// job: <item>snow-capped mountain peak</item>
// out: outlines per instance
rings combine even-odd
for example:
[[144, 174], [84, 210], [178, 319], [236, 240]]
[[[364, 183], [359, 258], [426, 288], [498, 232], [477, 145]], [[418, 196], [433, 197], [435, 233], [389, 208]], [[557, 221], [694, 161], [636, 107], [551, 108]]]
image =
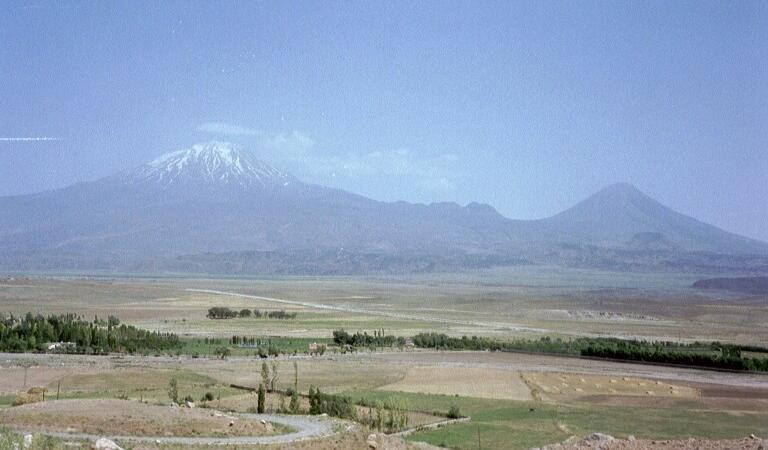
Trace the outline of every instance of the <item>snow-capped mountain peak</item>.
[[131, 175], [133, 182], [150, 182], [165, 185], [210, 184], [249, 187], [286, 186], [295, 181], [291, 175], [281, 171], [253, 157], [240, 146], [225, 142], [213, 141], [194, 145], [190, 148], [172, 152], [163, 155], [153, 161], [138, 168]]

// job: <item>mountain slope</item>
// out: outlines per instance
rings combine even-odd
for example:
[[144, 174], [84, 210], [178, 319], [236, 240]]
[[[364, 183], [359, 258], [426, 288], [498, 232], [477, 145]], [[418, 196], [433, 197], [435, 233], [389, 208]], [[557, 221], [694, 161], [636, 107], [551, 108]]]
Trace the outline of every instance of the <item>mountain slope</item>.
[[[151, 163], [96, 181], [38, 194], [0, 198], [0, 267], [7, 269], [32, 268], [98, 268], [147, 267], [147, 261], [172, 261], [182, 256], [193, 262], [192, 255], [255, 252], [249, 259], [278, 254], [282, 267], [288, 267], [293, 254], [319, 268], [325, 259], [313, 259], [305, 255], [336, 255], [339, 251], [370, 255], [406, 255], [411, 267], [430, 268], [429, 258], [438, 258], [443, 266], [452, 268], [452, 261], [469, 261], [470, 265], [514, 262], [548, 255], [565, 244], [637, 252], [748, 254], [768, 255], [768, 244], [733, 235], [675, 212], [628, 185], [612, 185], [566, 211], [544, 220], [524, 221], [506, 219], [488, 205], [472, 204], [462, 207], [454, 203], [417, 204], [380, 202], [337, 189], [303, 183], [294, 177], [252, 157], [246, 150], [230, 144], [213, 142], [164, 155]], [[376, 261], [391, 261], [387, 258], [367, 257], [352, 260]], [[219, 256], [204, 259], [220, 262]]]
[[222, 143], [212, 143], [165, 155], [147, 165], [100, 180], [46, 193], [0, 199], [0, 255], [49, 254], [94, 256], [114, 258], [154, 258], [196, 253], [248, 250], [280, 250], [346, 248], [350, 250], [381, 251], [418, 250], [433, 252], [450, 249], [481, 250], [490, 242], [485, 229], [495, 223], [498, 228], [507, 221], [491, 208], [475, 205], [464, 208], [454, 204], [413, 205], [402, 202], [384, 203], [335, 189], [301, 183], [293, 177], [253, 158], [240, 148]]
[[730, 233], [674, 211], [651, 198], [629, 184], [620, 183], [606, 187], [573, 207], [538, 223], [551, 239], [584, 243], [607, 247], [678, 250], [738, 254], [765, 253], [767, 244]]

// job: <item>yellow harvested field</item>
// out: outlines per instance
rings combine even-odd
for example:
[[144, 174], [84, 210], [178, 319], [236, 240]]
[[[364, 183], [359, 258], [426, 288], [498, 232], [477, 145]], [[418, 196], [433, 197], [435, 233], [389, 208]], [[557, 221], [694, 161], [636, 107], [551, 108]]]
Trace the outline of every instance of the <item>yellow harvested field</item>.
[[696, 389], [688, 386], [672, 384], [662, 381], [628, 377], [615, 377], [595, 375], [587, 375], [556, 373], [528, 373], [523, 375], [524, 379], [531, 385], [540, 390], [545, 397], [558, 398], [565, 396], [608, 395], [615, 395], [624, 396], [628, 395], [685, 398], [699, 397], [701, 393]]
[[410, 392], [415, 393], [454, 395], [483, 398], [517, 400], [532, 400], [531, 391], [521, 379], [518, 372], [496, 369], [457, 367], [414, 367], [408, 369], [403, 379], [394, 383], [382, 386], [381, 390]]

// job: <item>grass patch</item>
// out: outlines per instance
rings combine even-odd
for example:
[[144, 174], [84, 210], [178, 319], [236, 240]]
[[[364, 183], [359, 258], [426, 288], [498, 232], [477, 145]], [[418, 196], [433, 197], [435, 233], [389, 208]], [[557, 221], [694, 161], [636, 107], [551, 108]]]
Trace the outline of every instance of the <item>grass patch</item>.
[[[66, 377], [61, 380], [60, 399], [79, 399], [122, 398], [136, 400], [142, 399], [147, 402], [167, 404], [170, 400], [168, 396], [168, 385], [171, 378], [175, 377], [178, 384], [179, 399], [184, 399], [188, 394], [197, 402], [208, 392], [212, 393], [215, 398], [223, 398], [242, 393], [244, 391], [220, 383], [212, 377], [188, 371], [160, 370], [156, 371], [138, 370], [129, 369], [95, 374], [77, 374]], [[50, 385], [46, 400], [52, 400], [56, 398], [56, 384]], [[0, 406], [6, 401], [4, 397], [0, 397]]]
[[367, 401], [396, 399], [407, 402], [409, 409], [423, 411], [437, 411], [445, 414], [452, 405], [458, 406], [463, 415], [472, 416], [472, 421], [439, 429], [414, 433], [408, 439], [458, 449], [477, 449], [479, 432], [482, 448], [511, 449], [527, 449], [561, 441], [572, 435], [584, 436], [597, 431], [617, 436], [634, 435], [639, 438], [667, 439], [695, 437], [717, 439], [742, 437], [754, 433], [758, 435], [768, 433], [768, 414], [715, 412], [680, 409], [660, 409], [632, 407], [560, 405], [522, 401], [496, 400], [440, 395], [432, 395], [379, 391], [351, 391], [344, 393], [355, 400], [363, 399]]
[[586, 432], [607, 430], [609, 434], [620, 436], [634, 435], [639, 438], [660, 439], [676, 439], [694, 437], [720, 439], [744, 437], [751, 433], [762, 435], [768, 432], [768, 414], [760, 413], [739, 413], [723, 411], [700, 411], [677, 408], [673, 409], [606, 407], [585, 406], [563, 408], [559, 414], [560, 420], [572, 427]]

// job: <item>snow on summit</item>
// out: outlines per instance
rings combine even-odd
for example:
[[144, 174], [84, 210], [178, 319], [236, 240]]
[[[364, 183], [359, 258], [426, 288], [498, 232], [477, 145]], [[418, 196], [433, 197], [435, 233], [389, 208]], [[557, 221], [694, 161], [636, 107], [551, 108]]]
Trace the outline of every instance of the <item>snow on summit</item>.
[[294, 181], [293, 177], [253, 157], [239, 146], [231, 143], [213, 141], [194, 145], [190, 148], [165, 154], [151, 162], [138, 168], [130, 177], [136, 182], [152, 182], [164, 185], [208, 184], [221, 185], [238, 185], [244, 187], [286, 186]]

